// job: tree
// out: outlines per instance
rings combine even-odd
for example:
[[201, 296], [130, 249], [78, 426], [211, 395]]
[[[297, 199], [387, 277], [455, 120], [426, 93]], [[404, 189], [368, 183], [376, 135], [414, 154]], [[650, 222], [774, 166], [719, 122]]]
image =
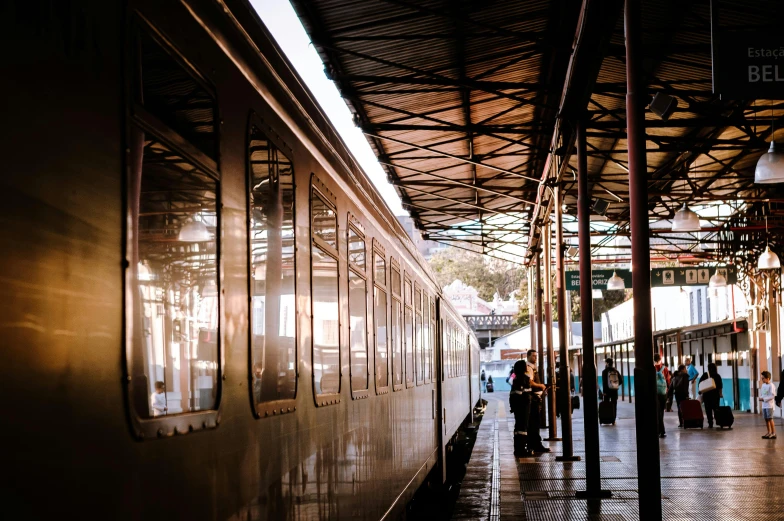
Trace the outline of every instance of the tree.
[[499, 294], [500, 298], [506, 300], [512, 292], [519, 291], [516, 295], [518, 300], [527, 299], [527, 285], [523, 284], [526, 272], [524, 267], [498, 259], [456, 248], [448, 248], [433, 255], [430, 260], [430, 264], [440, 284], [446, 286], [458, 279], [477, 290], [479, 297], [488, 302], [492, 301], [495, 293]]

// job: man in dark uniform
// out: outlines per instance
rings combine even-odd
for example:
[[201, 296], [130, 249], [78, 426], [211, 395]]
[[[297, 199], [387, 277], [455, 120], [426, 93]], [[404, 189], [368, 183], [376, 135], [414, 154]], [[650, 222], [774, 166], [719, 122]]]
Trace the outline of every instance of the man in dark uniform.
[[527, 363], [525, 360], [517, 360], [512, 371], [515, 376], [512, 382], [512, 387], [509, 398], [510, 408], [515, 417], [514, 434], [514, 454], [516, 458], [532, 456], [533, 452], [527, 447], [528, 423], [530, 411], [530, 383], [526, 373]]
[[530, 396], [531, 402], [528, 426], [527, 448], [536, 453], [543, 453], [550, 452], [550, 449], [543, 445], [540, 433], [540, 419], [542, 400], [542, 395], [546, 389], [545, 385], [541, 383], [541, 379], [537, 367], [537, 352], [533, 349], [529, 349], [527, 356], [527, 369], [526, 373], [530, 381]]

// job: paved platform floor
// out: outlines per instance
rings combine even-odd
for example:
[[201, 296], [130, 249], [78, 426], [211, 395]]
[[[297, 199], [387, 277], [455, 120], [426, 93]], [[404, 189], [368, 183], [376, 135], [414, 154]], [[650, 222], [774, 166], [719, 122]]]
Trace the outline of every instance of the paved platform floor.
[[[633, 404], [619, 402], [616, 426], [600, 426], [600, 444], [602, 488], [613, 491], [613, 498], [599, 502], [574, 499], [574, 491], [585, 489], [585, 462], [563, 463], [554, 460], [561, 451], [561, 442], [550, 443], [553, 453], [533, 458], [515, 459], [513, 453], [513, 417], [508, 410], [508, 393], [500, 392], [483, 395], [489, 401], [452, 519], [536, 521], [553, 520], [629, 521], [639, 519], [634, 411]], [[735, 412], [735, 424], [733, 430], [683, 430], [677, 428], [677, 412], [664, 413], [668, 437], [660, 441], [661, 475], [663, 519], [679, 521], [728, 520], [784, 521], [784, 422], [776, 409], [777, 440], [762, 440], [765, 428], [762, 416]], [[583, 417], [581, 408], [573, 417], [575, 454], [584, 457]], [[547, 429], [541, 435], [547, 438]]]

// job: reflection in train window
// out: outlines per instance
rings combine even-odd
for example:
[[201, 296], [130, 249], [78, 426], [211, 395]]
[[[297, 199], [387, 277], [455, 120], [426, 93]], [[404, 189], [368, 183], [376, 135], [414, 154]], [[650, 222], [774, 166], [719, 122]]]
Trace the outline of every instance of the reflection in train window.
[[322, 240], [330, 247], [337, 249], [337, 241], [336, 237], [337, 223], [335, 209], [319, 197], [314, 195], [311, 203], [312, 235]]
[[[314, 391], [316, 395], [340, 393], [340, 356], [338, 270], [336, 233], [337, 225], [334, 208], [327, 203], [314, 188], [311, 199], [311, 217], [313, 242], [311, 246], [312, 276], [312, 338]], [[334, 249], [322, 247], [315, 239], [323, 239], [329, 245], [334, 245]]]
[[294, 181], [291, 161], [268, 138], [262, 131], [260, 122], [252, 120], [249, 130], [248, 168], [250, 189], [248, 195], [251, 314], [250, 320], [252, 376], [254, 404], [296, 398], [296, 336], [294, 226]]
[[393, 264], [391, 268], [392, 296], [391, 335], [391, 340], [393, 375], [393, 382], [395, 386], [401, 386], [403, 383], [403, 359], [402, 334], [402, 317], [400, 276], [399, 269]]
[[141, 66], [139, 85], [141, 89], [137, 99], [147, 111], [202, 152], [213, 159], [217, 158], [217, 150], [215, 101], [213, 97], [197, 78], [183, 67], [173, 56], [153, 39], [149, 34], [142, 32], [139, 36], [139, 62]]
[[428, 295], [423, 291], [423, 307], [422, 326], [423, 330], [422, 334], [423, 338], [423, 349], [424, 371], [424, 379], [425, 383], [430, 383], [431, 379], [431, 353], [432, 345], [430, 341], [430, 319], [429, 312], [430, 308]]
[[414, 297], [415, 316], [414, 325], [414, 352], [416, 376], [416, 381], [419, 386], [424, 382], [424, 346], [422, 332], [422, 307], [421, 303], [422, 293], [418, 286], [415, 286]]
[[389, 386], [388, 363], [387, 325], [388, 321], [386, 282], [386, 261], [383, 256], [378, 252], [374, 250], [374, 311], [376, 354], [376, 384], [377, 388], [384, 388]]
[[413, 384], [414, 380], [413, 325], [413, 311], [411, 298], [412, 294], [411, 282], [406, 276], [404, 284], [404, 327], [405, 349], [405, 378], [407, 386]]
[[349, 226], [349, 298], [350, 340], [351, 387], [352, 391], [368, 390], [368, 357], [366, 324], [367, 320], [367, 284], [364, 274], [365, 240]]
[[131, 140], [139, 147], [132, 156], [129, 208], [131, 223], [128, 233], [131, 271], [126, 313], [130, 339], [129, 365], [131, 381], [131, 398], [134, 409], [140, 419], [216, 408], [219, 389], [219, 300], [216, 198], [219, 186], [217, 180], [152, 134], [133, 127]]
[[349, 228], [348, 235], [348, 257], [349, 263], [353, 264], [363, 272], [365, 269], [365, 241], [353, 228]]

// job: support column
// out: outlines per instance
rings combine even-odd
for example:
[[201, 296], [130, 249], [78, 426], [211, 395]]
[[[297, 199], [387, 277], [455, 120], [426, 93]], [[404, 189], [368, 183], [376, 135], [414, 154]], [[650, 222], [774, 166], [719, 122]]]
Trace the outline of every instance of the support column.
[[528, 302], [530, 339], [530, 345], [529, 349], [535, 349], [537, 340], [536, 333], [536, 308], [535, 301], [536, 303], [535, 288], [535, 270], [534, 266], [529, 266], [527, 270], [528, 284]]
[[590, 194], [588, 190], [588, 180], [585, 127], [583, 121], [578, 121], [576, 141], [578, 165], [578, 218], [580, 301], [583, 338], [583, 350], [581, 376], [583, 393], [585, 450], [586, 468], [586, 491], [578, 491], [576, 495], [581, 498], [595, 498], [610, 497], [611, 493], [601, 489], [597, 375], [594, 344], [592, 282], [591, 265], [590, 210]]
[[567, 336], [568, 313], [567, 308], [567, 297], [565, 271], [565, 247], [563, 235], [562, 196], [560, 184], [555, 187], [556, 231], [556, 283], [559, 324], [558, 334], [560, 359], [559, 372], [561, 389], [557, 390], [561, 399], [560, 402], [563, 406], [560, 411], [563, 446], [562, 447], [563, 452], [561, 456], [556, 457], [556, 461], [577, 461], [581, 458], [573, 454], [572, 420], [571, 401], [571, 382], [569, 369], [570, 365]]
[[544, 288], [543, 295], [544, 317], [546, 329], [545, 333], [547, 342], [547, 384], [549, 385], [547, 399], [547, 412], [549, 433], [547, 441], [560, 441], [557, 430], [557, 423], [555, 407], [556, 403], [555, 374], [555, 353], [553, 337], [552, 296], [552, 230], [551, 225], [549, 221], [543, 228], [543, 255], [544, 271], [543, 284]]
[[[536, 302], [537, 324], [537, 343], [536, 347], [538, 355], [538, 371], [541, 378], [544, 378], [544, 341], [543, 318], [543, 304], [542, 300], [543, 296], [542, 279], [542, 263], [541, 252], [538, 251], [536, 265], [536, 293], [537, 297]], [[545, 408], [541, 406], [540, 411], [540, 427], [545, 428], [547, 425], [547, 418]]]
[[640, 80], [641, 21], [640, 8], [641, 0], [625, 0], [624, 12], [627, 78], [626, 113], [629, 171], [630, 199], [630, 218], [633, 273], [635, 352], [635, 406], [639, 507], [641, 520], [662, 520], [660, 457], [657, 430], [655, 376], [653, 360], [650, 271], [647, 172], [644, 105], [647, 101], [647, 94]]

